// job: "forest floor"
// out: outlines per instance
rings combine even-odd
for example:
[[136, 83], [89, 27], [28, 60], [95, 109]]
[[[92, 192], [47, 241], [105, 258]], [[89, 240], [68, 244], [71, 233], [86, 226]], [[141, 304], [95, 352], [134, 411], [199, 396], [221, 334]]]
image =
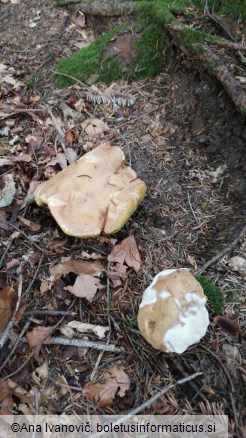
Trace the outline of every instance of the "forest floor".
[[[246, 257], [246, 236], [230, 251], [204, 273], [219, 286], [225, 298], [225, 314], [238, 318], [241, 328], [241, 335], [225, 334], [213, 321], [214, 314], [210, 312], [211, 323], [205, 338], [181, 355], [165, 353], [155, 350], [144, 341], [138, 330], [136, 318], [143, 291], [157, 272], [169, 268], [187, 267], [194, 271], [233, 241], [245, 224], [246, 212], [246, 160], [245, 153], [246, 127], [227, 95], [207, 72], [197, 68], [194, 60], [189, 60], [175, 50], [159, 77], [130, 83], [120, 81], [111, 85], [110, 92], [134, 100], [133, 105], [125, 106], [91, 102], [85, 99], [83, 85], [77, 84], [65, 89], [58, 89], [53, 85], [51, 71], [55, 62], [86, 44], [103, 29], [102, 22], [90, 22], [91, 28], [81, 28], [75, 18], [75, 9], [55, 8], [49, 0], [23, 0], [16, 4], [1, 2], [1, 69], [2, 81], [0, 117], [1, 190], [6, 182], [4, 176], [12, 174], [16, 192], [13, 202], [0, 210], [1, 256], [0, 286], [8, 299], [11, 287], [22, 295], [18, 316], [2, 351], [0, 367], [0, 412], [53, 414], [68, 413], [123, 414], [140, 405], [163, 387], [198, 371], [203, 374], [184, 385], [176, 386], [143, 411], [147, 414], [224, 413], [229, 416], [231, 435], [242, 436], [246, 414], [244, 405], [245, 357], [245, 276], [229, 268], [228, 259], [235, 255]], [[65, 134], [66, 145], [74, 151], [73, 157], [79, 157], [105, 140], [123, 149], [127, 160], [147, 186], [147, 195], [137, 211], [120, 232], [111, 237], [101, 236], [95, 239], [81, 240], [64, 235], [48, 211], [25, 203], [25, 196], [32, 191], [36, 181], [48, 178], [66, 166], [66, 158], [61, 147], [60, 139], [47, 108], [51, 109]], [[110, 327], [106, 340], [120, 348], [113, 353], [89, 348], [43, 344], [39, 351], [31, 349], [49, 334], [82, 337], [67, 324], [72, 320]], [[73, 296], [65, 287], [73, 283], [78, 273], [65, 270], [66, 257], [94, 263], [97, 259], [104, 267], [100, 278], [101, 287], [91, 302]], [[117, 274], [117, 287], [107, 276], [107, 257], [115, 246], [131, 235], [135, 238], [141, 257], [141, 269], [137, 272], [124, 266], [125, 271]], [[98, 119], [97, 133], [86, 132], [81, 125], [87, 119]], [[60, 277], [52, 278], [50, 269], [59, 263], [61, 268]], [[106, 85], [97, 84], [96, 92], [108, 93]], [[71, 117], [60, 103], [65, 103], [75, 111]], [[98, 342], [96, 334], [88, 333], [87, 339]], [[106, 403], [103, 393], [106, 389], [110, 391]], [[0, 302], [0, 314], [6, 303]]]

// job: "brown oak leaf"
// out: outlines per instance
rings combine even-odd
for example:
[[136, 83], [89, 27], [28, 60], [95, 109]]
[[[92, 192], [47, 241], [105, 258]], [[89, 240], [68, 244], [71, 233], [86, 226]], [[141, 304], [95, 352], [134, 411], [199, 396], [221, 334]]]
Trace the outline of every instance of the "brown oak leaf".
[[55, 280], [59, 278], [64, 275], [66, 275], [71, 272], [72, 272], [78, 275], [84, 274], [98, 276], [102, 273], [103, 267], [100, 261], [85, 261], [73, 259], [69, 258], [69, 259], [64, 260], [60, 263], [50, 268], [50, 271], [51, 275], [55, 277]]
[[91, 303], [97, 291], [100, 284], [100, 280], [99, 279], [92, 276], [93, 275], [82, 274], [77, 277], [73, 286], [68, 286], [63, 289], [70, 291], [68, 292], [70, 292], [74, 295], [81, 298], [86, 298]]
[[126, 392], [130, 386], [130, 381], [128, 376], [124, 371], [122, 366], [118, 367], [114, 367], [107, 369], [103, 370], [98, 381], [96, 382], [91, 382], [86, 385], [83, 391], [83, 394], [86, 398], [94, 400], [97, 404], [97, 408], [113, 404], [112, 403], [117, 394], [120, 397], [124, 397]]
[[108, 257], [108, 261], [111, 262], [118, 263], [122, 265], [124, 264], [124, 262], [130, 267], [131, 267], [137, 272], [139, 271], [141, 263], [140, 255], [138, 250], [134, 236], [129, 236], [129, 237], [125, 239], [119, 244], [114, 247], [112, 251], [109, 255]]
[[0, 291], [0, 332], [3, 332], [5, 329], [10, 320], [15, 309], [17, 294], [13, 288], [9, 286], [6, 286], [5, 288]]

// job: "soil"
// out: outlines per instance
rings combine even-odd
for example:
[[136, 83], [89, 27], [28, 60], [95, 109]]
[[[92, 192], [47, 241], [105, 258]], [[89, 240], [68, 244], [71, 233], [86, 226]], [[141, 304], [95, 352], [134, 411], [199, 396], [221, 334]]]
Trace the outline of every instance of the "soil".
[[[82, 130], [80, 124], [64, 119], [64, 114], [55, 107], [54, 111], [65, 131], [73, 136], [71, 146], [79, 156], [85, 151], [84, 146], [95, 147], [105, 138], [124, 149], [128, 163], [147, 184], [148, 193], [140, 207], [121, 232], [114, 236], [119, 241], [134, 234], [142, 259], [141, 269], [137, 274], [131, 269], [119, 288], [111, 288], [112, 328], [110, 340], [125, 348], [121, 354], [104, 353], [99, 362], [98, 371], [122, 363], [132, 383], [125, 397], [117, 397], [113, 405], [98, 409], [95, 402], [87, 400], [73, 388], [83, 388], [96, 365], [99, 352], [90, 349], [79, 353], [69, 347], [45, 346], [39, 359], [31, 357], [23, 372], [17, 372], [30, 352], [25, 343], [20, 345], [14, 359], [10, 359], [2, 371], [3, 378], [14, 372], [12, 379], [30, 391], [34, 382], [29, 380], [32, 370], [45, 360], [49, 365], [49, 373], [45, 385], [40, 387], [39, 413], [99, 413], [122, 414], [139, 405], [169, 382], [201, 370], [202, 376], [182, 386], [176, 387], [148, 408], [145, 413], [165, 414], [221, 412], [229, 415], [231, 433], [235, 436], [243, 436], [243, 368], [245, 364], [245, 339], [243, 322], [245, 317], [245, 278], [229, 268], [227, 261], [233, 255], [246, 256], [246, 237], [228, 254], [205, 273], [219, 285], [225, 296], [225, 312], [238, 316], [242, 327], [241, 337], [224, 334], [213, 322], [213, 314], [208, 332], [201, 342], [180, 355], [169, 355], [155, 350], [145, 343], [138, 331], [136, 323], [137, 310], [143, 291], [156, 273], [166, 268], [187, 267], [194, 270], [218, 253], [236, 237], [244, 225], [246, 216], [246, 129], [244, 121], [224, 91], [208, 73], [174, 50], [159, 77], [132, 83], [120, 82], [111, 87], [114, 93], [136, 98], [133, 106], [125, 107], [85, 102], [86, 113], [107, 123], [110, 130], [90, 140]], [[32, 206], [25, 207], [25, 218], [42, 225], [41, 231], [33, 233], [22, 227], [17, 218], [31, 181], [43, 178], [47, 169], [44, 150], [40, 147], [32, 162], [17, 164], [13, 170], [18, 189], [14, 205], [5, 209], [12, 225], [23, 230], [6, 251], [12, 230], [0, 229], [2, 235], [1, 252], [2, 269], [0, 273], [1, 286], [10, 285], [18, 289], [18, 266], [8, 265], [13, 260], [33, 259], [23, 267], [23, 284], [25, 312], [32, 310], [34, 317], [24, 313], [15, 327], [13, 337], [17, 337], [29, 319], [29, 330], [37, 326], [54, 326], [62, 317], [50, 314], [35, 316], [35, 309], [74, 311], [79, 320], [107, 326], [106, 291], [99, 291], [92, 304], [80, 299], [72, 300], [71, 294], [60, 287], [40, 293], [41, 282], [49, 279], [49, 266], [58, 262], [65, 256], [81, 258], [82, 251], [89, 253], [108, 254], [113, 244], [100, 238], [83, 241], [64, 236], [47, 210]], [[78, 84], [65, 90], [56, 89], [52, 83], [51, 70], [57, 60], [77, 50], [75, 42], [81, 39], [81, 32], [86, 31], [88, 38], [96, 29], [80, 29], [70, 21], [75, 9], [54, 8], [49, 0], [22, 0], [19, 4], [1, 3], [1, 62], [15, 68], [15, 78], [25, 84], [17, 90], [5, 87], [1, 94], [2, 104], [13, 107], [17, 102], [35, 108], [35, 99], [40, 108], [63, 100], [71, 107], [83, 94]], [[15, 128], [22, 127], [19, 136], [19, 151], [27, 153], [26, 136], [30, 134], [41, 138], [47, 155], [54, 143], [60, 148], [56, 130], [45, 122], [47, 115], [37, 115], [40, 121], [23, 113], [15, 117]], [[52, 387], [54, 392], [63, 386], [56, 379], [58, 374], [63, 377], [63, 385], [70, 386], [70, 396], [47, 396], [47, 387]], [[124, 34], [114, 44], [114, 50], [124, 48], [124, 59], [131, 59], [132, 51], [127, 56], [128, 36]], [[11, 342], [6, 344], [2, 357], [6, 359], [10, 352]], [[234, 358], [225, 353], [228, 345], [234, 349]], [[52, 251], [49, 256], [32, 245], [34, 241], [41, 249]], [[15, 395], [15, 413], [22, 412]], [[220, 167], [226, 166], [221, 174], [210, 175]], [[71, 284], [71, 276], [62, 279], [64, 285]], [[3, 137], [1, 144], [5, 149], [9, 140]], [[6, 126], [6, 119], [1, 119], [0, 129]], [[97, 89], [104, 91], [106, 87], [102, 83]], [[10, 153], [18, 155], [18, 148]], [[28, 406], [35, 407], [34, 399]], [[82, 368], [76, 372], [78, 362]], [[3, 167], [4, 172], [9, 172], [9, 168]]]

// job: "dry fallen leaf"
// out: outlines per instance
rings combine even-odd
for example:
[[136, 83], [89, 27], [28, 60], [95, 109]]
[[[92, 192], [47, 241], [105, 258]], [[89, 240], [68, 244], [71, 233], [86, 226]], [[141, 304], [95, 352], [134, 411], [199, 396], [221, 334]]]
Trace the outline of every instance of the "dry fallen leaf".
[[106, 123], [99, 119], [92, 118], [85, 121], [80, 125], [89, 136], [94, 136], [102, 133], [109, 130], [108, 126]]
[[28, 343], [31, 349], [37, 347], [38, 347], [34, 355], [37, 360], [39, 353], [42, 344], [45, 340], [47, 338], [52, 334], [53, 328], [52, 326], [45, 327], [39, 326], [40, 327], [35, 327], [32, 331], [28, 332], [26, 336]]
[[32, 378], [36, 385], [44, 387], [46, 383], [48, 376], [48, 366], [47, 362], [44, 362], [41, 366], [37, 367], [32, 373]]
[[41, 295], [44, 295], [47, 291], [48, 293], [49, 288], [49, 284], [47, 280], [43, 280], [41, 283], [40, 287], [40, 291]]
[[15, 309], [17, 294], [13, 288], [9, 286], [6, 286], [5, 288], [0, 291], [0, 332], [3, 332], [5, 329], [10, 320]]
[[243, 274], [246, 274], [246, 259], [239, 256], [234, 256], [228, 260], [228, 265], [234, 270], [239, 272]]
[[117, 287], [121, 285], [122, 282], [121, 281], [122, 278], [126, 278], [126, 272], [127, 268], [126, 266], [119, 263], [115, 263], [114, 266], [110, 266], [110, 268], [107, 272], [107, 275], [108, 277], [111, 281], [113, 285], [113, 287]]
[[97, 403], [97, 408], [107, 406], [112, 404], [114, 399], [117, 395], [124, 398], [126, 392], [130, 386], [130, 381], [128, 376], [123, 369], [123, 367], [114, 367], [102, 371], [98, 381], [94, 383], [92, 382], [88, 383], [85, 387], [83, 391], [83, 395], [87, 398], [93, 400]]
[[238, 318], [234, 315], [235, 316], [229, 315], [222, 315], [224, 316], [219, 315], [219, 316], [214, 317], [214, 321], [221, 329], [223, 331], [232, 335], [234, 335], [239, 334], [241, 330], [240, 329], [239, 322]]
[[40, 230], [41, 226], [41, 225], [27, 219], [21, 216], [18, 216], [18, 218], [20, 221], [22, 225], [26, 226], [29, 230], [34, 232]]
[[64, 258], [61, 263], [58, 264], [50, 268], [50, 273], [53, 277], [54, 275], [55, 280], [59, 278], [64, 275], [66, 275], [71, 272], [72, 272], [78, 275], [86, 274], [89, 275], [97, 276], [101, 275], [103, 268], [102, 264], [98, 261], [93, 261], [93, 262], [77, 260], [69, 258], [66, 259]]
[[4, 230], [9, 230], [11, 227], [8, 225], [7, 220], [7, 214], [4, 210], [0, 210], [0, 228], [2, 228]]
[[100, 285], [100, 280], [90, 275], [84, 274], [82, 274], [77, 277], [73, 286], [68, 286], [64, 289], [69, 291], [70, 292], [74, 295], [81, 298], [86, 298], [91, 303], [98, 289], [99, 283]]
[[78, 321], [71, 321], [66, 325], [68, 326], [79, 331], [81, 333], [85, 333], [89, 331], [92, 331], [101, 339], [105, 337], [106, 333], [109, 329], [109, 327], [107, 326], [105, 327], [98, 325], [89, 324]]
[[13, 392], [9, 385], [8, 381], [6, 380], [0, 382], [0, 415], [10, 415], [12, 412], [14, 405], [13, 399], [12, 398], [12, 394]]
[[137, 272], [139, 271], [141, 263], [140, 255], [137, 247], [136, 242], [133, 236], [129, 236], [129, 237], [125, 239], [119, 244], [115, 246], [110, 254], [109, 253], [108, 260], [109, 262], [113, 262], [118, 263], [122, 265], [124, 264], [124, 262], [130, 267], [131, 267]]

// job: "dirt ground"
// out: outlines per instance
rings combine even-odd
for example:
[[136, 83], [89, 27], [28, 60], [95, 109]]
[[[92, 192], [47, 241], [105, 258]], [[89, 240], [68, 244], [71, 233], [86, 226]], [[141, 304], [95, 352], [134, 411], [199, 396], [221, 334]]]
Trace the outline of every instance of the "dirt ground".
[[[245, 223], [246, 213], [246, 130], [245, 123], [225, 93], [208, 74], [174, 49], [173, 55], [158, 78], [131, 83], [120, 81], [111, 87], [111, 93], [134, 99], [134, 105], [127, 106], [92, 103], [84, 98], [84, 88], [78, 84], [63, 90], [56, 89], [52, 83], [50, 70], [58, 59], [77, 50], [78, 45], [91, 38], [91, 30], [78, 28], [71, 18], [74, 13], [62, 8], [54, 8], [49, 0], [22, 0], [18, 4], [2, 3], [0, 10], [1, 32], [1, 63], [6, 64], [16, 83], [7, 82], [2, 85], [1, 106], [38, 109], [50, 107], [63, 127], [67, 143], [76, 153], [77, 157], [106, 139], [124, 150], [128, 162], [146, 183], [148, 190], [144, 201], [122, 231], [112, 237], [119, 242], [130, 235], [134, 235], [141, 257], [141, 269], [137, 273], [130, 269], [117, 288], [107, 281], [106, 272], [102, 280], [106, 288], [98, 291], [92, 303], [75, 297], [63, 288], [74, 280], [74, 274], [67, 275], [54, 284], [50, 280], [49, 268], [67, 257], [82, 259], [108, 256], [117, 241], [107, 238], [80, 240], [65, 236], [52, 218], [48, 210], [23, 203], [32, 181], [45, 179], [62, 168], [57, 161], [54, 166], [49, 162], [55, 158], [53, 150], [62, 152], [59, 137], [46, 112], [24, 112], [0, 118], [0, 144], [2, 157], [30, 154], [31, 159], [0, 167], [3, 175], [13, 171], [17, 191], [13, 203], [3, 209], [7, 226], [1, 228], [0, 257], [1, 261], [0, 286], [18, 288], [21, 265], [23, 311], [2, 351], [0, 387], [4, 385], [5, 395], [1, 397], [1, 409], [8, 407], [13, 413], [74, 413], [123, 414], [140, 405], [163, 387], [197, 371], [203, 374], [184, 385], [175, 387], [143, 411], [152, 414], [223, 413], [229, 415], [231, 436], [244, 436], [245, 410], [245, 277], [229, 268], [228, 259], [234, 255], [246, 256], [246, 236], [233, 249], [204, 273], [221, 288], [225, 298], [225, 313], [239, 317], [241, 335], [224, 334], [213, 321], [214, 314], [210, 314], [211, 324], [203, 340], [181, 355], [164, 353], [153, 349], [142, 338], [138, 330], [136, 318], [143, 291], [157, 272], [168, 268], [187, 267], [194, 271], [228, 245], [239, 233]], [[116, 353], [100, 352], [94, 349], [51, 345], [43, 345], [39, 354], [33, 355], [26, 341], [26, 334], [36, 327], [58, 327], [56, 332], [71, 319], [104, 326], [110, 321], [111, 329], [108, 341], [123, 349]], [[83, 391], [93, 375], [92, 382], [108, 367], [123, 367], [130, 381], [129, 388], [123, 397], [116, 393], [114, 402], [105, 406], [85, 396]], [[103, 120], [109, 128], [90, 138], [82, 129], [81, 121], [66, 116], [59, 105], [63, 101], [74, 110], [79, 99], [83, 99], [82, 121], [89, 117]], [[25, 391], [25, 396], [6, 386], [8, 376]], [[20, 215], [41, 226], [37, 232], [21, 221]], [[38, 370], [46, 364], [45, 378]], [[105, 92], [106, 86], [97, 84], [99, 92]], [[98, 340], [95, 335], [89, 333], [88, 340]], [[19, 336], [16, 352], [10, 353]], [[111, 300], [107, 307], [109, 287]], [[2, 129], [9, 127], [8, 136]]]

